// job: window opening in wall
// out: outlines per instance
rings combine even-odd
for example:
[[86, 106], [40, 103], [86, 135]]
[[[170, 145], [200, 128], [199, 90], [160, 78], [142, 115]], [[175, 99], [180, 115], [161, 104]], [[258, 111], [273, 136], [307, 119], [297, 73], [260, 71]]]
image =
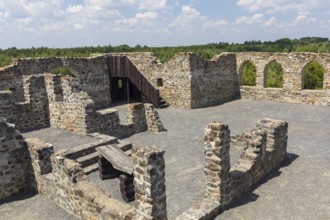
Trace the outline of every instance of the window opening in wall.
[[314, 61], [313, 61], [308, 64], [305, 67], [303, 71], [303, 80], [302, 86], [303, 84], [303, 89], [317, 90], [323, 88], [324, 72], [324, 69], [318, 62]]
[[163, 79], [161, 78], [157, 78], [157, 86], [159, 87], [163, 87]]
[[265, 87], [276, 88], [282, 88], [283, 86], [283, 77], [284, 73], [283, 69], [281, 65], [275, 61], [272, 61], [268, 66], [266, 70], [265, 78], [266, 78], [265, 82]]
[[256, 84], [256, 68], [254, 64], [250, 61], [246, 61], [243, 65], [242, 72], [242, 80], [241, 84], [244, 86], [255, 86]]
[[122, 80], [118, 80], [118, 87], [119, 89], [123, 88], [123, 84]]

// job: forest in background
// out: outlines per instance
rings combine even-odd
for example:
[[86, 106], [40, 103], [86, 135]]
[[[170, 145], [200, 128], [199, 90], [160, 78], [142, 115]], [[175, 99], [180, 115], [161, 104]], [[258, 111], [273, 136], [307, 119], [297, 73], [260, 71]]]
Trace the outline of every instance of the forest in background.
[[210, 59], [215, 55], [224, 52], [307, 52], [330, 53], [330, 42], [328, 38], [312, 37], [304, 37], [306, 38], [292, 39], [285, 38], [274, 41], [267, 41], [263, 42], [259, 41], [247, 41], [241, 44], [237, 43], [226, 43], [228, 42], [211, 43], [204, 45], [181, 46], [171, 47], [153, 47], [137, 45], [133, 47], [127, 45], [111, 46], [113, 45], [101, 46], [91, 46], [67, 48], [56, 48], [40, 47], [36, 48], [34, 47], [26, 49], [19, 49], [14, 47], [6, 49], [0, 49], [0, 66], [4, 66], [9, 65], [12, 59], [32, 57], [87, 57], [94, 53], [105, 53], [128, 52], [153, 52], [161, 62], [165, 62], [179, 52], [193, 52], [197, 53], [205, 59]]
[[[223, 52], [303, 52], [330, 53], [330, 42], [328, 38], [314, 37], [306, 37], [298, 39], [293, 39], [285, 38], [274, 41], [247, 41], [241, 44], [237, 43], [229, 43], [225, 42], [211, 43], [204, 45], [181, 46], [171, 47], [153, 47], [137, 45], [134, 48], [127, 45], [111, 46], [91, 46], [67, 48], [51, 48], [43, 47], [24, 49], [19, 49], [14, 47], [6, 49], [0, 49], [0, 67], [9, 65], [13, 59], [32, 57], [87, 57], [95, 53], [107, 53], [130, 52], [153, 52], [161, 62], [166, 62], [178, 52], [195, 52], [205, 59], [210, 59]], [[322, 89], [323, 83], [324, 70], [322, 66], [316, 62], [311, 62], [305, 69], [304, 89]], [[270, 65], [267, 71], [267, 78], [266, 87], [270, 87], [281, 88], [283, 83], [283, 71], [281, 66], [275, 62]], [[256, 70], [254, 64], [250, 63], [246, 63], [243, 69], [242, 78], [242, 85], [255, 86]], [[62, 70], [56, 70], [60, 72], [55, 74], [69, 74]]]

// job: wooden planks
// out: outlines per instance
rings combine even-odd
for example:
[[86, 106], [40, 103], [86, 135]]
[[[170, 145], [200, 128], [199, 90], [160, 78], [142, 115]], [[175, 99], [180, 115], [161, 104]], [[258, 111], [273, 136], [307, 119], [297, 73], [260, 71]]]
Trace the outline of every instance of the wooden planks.
[[125, 154], [124, 153], [116, 144], [114, 144], [110, 145], [103, 146], [96, 148], [96, 150], [113, 165], [112, 166], [116, 169], [129, 174], [133, 174], [133, 164], [132, 159]]

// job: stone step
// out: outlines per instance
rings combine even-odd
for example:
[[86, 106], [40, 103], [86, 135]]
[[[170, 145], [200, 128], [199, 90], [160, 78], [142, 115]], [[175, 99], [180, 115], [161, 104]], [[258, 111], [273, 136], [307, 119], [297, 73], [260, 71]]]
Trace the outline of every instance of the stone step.
[[84, 168], [83, 168], [85, 175], [87, 175], [93, 172], [98, 171], [98, 166], [99, 168], [98, 163], [95, 164], [93, 164], [88, 166]]
[[97, 152], [93, 152], [93, 153], [80, 157], [76, 159], [76, 162], [80, 163], [82, 166], [82, 168], [86, 167], [93, 164], [97, 163], [99, 157], [99, 153]]
[[125, 152], [125, 151], [133, 149], [132, 148], [132, 143], [126, 141], [120, 140], [118, 140], [119, 143], [117, 145], [121, 150]]

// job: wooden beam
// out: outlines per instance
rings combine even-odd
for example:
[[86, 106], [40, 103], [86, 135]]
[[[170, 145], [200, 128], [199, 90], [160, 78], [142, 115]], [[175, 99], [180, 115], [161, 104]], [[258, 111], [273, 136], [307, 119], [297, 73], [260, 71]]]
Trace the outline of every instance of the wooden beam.
[[114, 144], [110, 145], [103, 146], [96, 148], [96, 150], [113, 165], [112, 166], [116, 169], [129, 174], [133, 174], [133, 168], [134, 166], [131, 158], [126, 155], [116, 144]]

